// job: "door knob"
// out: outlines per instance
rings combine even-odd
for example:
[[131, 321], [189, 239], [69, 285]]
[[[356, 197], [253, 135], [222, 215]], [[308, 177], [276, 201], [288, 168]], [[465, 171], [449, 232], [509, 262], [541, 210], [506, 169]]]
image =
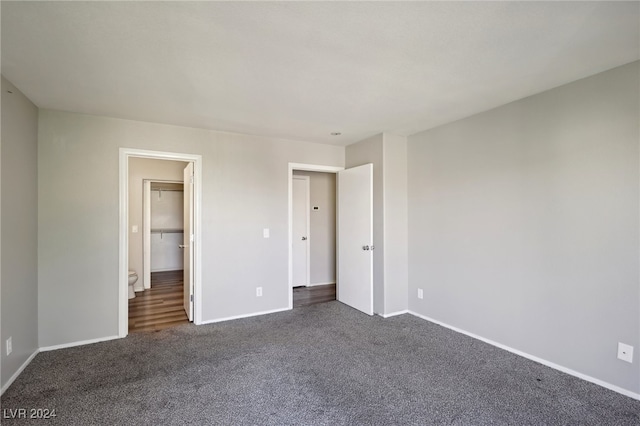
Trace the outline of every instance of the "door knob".
[[188, 248], [188, 245], [179, 245], [177, 246], [181, 249]]
[[307, 240], [307, 237], [303, 236], [302, 238], [302, 242], [303, 241]]

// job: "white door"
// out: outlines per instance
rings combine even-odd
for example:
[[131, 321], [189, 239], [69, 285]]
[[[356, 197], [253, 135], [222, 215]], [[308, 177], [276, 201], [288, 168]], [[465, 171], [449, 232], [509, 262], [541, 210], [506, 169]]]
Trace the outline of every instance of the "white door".
[[372, 316], [373, 314], [373, 178], [373, 164], [367, 164], [338, 172], [338, 280], [337, 285], [339, 301]]
[[309, 187], [310, 180], [308, 176], [294, 176], [292, 180], [292, 226], [293, 230], [292, 241], [292, 287], [305, 286], [309, 285], [309, 211], [310, 207], [309, 202]]
[[189, 321], [193, 321], [193, 263], [194, 259], [193, 254], [193, 214], [194, 210], [193, 187], [193, 163], [189, 163], [184, 170], [184, 212], [183, 245], [182, 244], [184, 260], [183, 274], [183, 284], [184, 306], [185, 311], [188, 317]]

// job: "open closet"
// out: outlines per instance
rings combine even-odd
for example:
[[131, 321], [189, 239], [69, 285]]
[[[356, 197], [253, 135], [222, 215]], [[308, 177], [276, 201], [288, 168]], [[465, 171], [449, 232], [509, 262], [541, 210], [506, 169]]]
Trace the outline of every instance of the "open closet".
[[183, 244], [183, 208], [184, 202], [183, 183], [171, 182], [162, 182], [145, 180], [145, 201], [149, 200], [145, 205], [145, 239], [149, 243], [144, 246], [149, 249], [145, 251], [145, 288], [150, 288], [150, 275], [157, 272], [178, 271], [183, 271], [183, 253], [179, 246]]

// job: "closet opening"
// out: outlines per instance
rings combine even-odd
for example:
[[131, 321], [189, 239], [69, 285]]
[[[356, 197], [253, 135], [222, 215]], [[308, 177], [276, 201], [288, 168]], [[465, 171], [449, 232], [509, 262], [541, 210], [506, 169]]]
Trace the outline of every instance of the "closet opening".
[[181, 247], [184, 237], [184, 221], [183, 217], [184, 189], [183, 181], [164, 181], [143, 179], [143, 260], [143, 289], [150, 289], [153, 278], [174, 275], [178, 273], [182, 274], [184, 265], [183, 253]]

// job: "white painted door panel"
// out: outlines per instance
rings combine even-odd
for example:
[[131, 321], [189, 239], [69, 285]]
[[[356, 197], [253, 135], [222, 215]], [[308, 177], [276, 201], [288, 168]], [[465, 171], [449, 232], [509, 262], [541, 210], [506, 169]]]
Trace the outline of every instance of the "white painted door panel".
[[293, 231], [292, 238], [292, 287], [305, 286], [309, 285], [309, 267], [308, 263], [309, 253], [309, 192], [309, 178], [306, 176], [293, 176], [292, 183], [292, 216], [293, 222], [292, 227]]
[[189, 163], [184, 170], [184, 201], [183, 206], [184, 210], [183, 251], [184, 261], [183, 270], [184, 272], [183, 279], [184, 308], [190, 322], [193, 321], [193, 264], [194, 260], [193, 253], [193, 248], [194, 244], [193, 237], [193, 215], [194, 209], [193, 186], [193, 163]]
[[369, 315], [373, 315], [373, 167], [372, 163], [338, 172], [338, 300]]

